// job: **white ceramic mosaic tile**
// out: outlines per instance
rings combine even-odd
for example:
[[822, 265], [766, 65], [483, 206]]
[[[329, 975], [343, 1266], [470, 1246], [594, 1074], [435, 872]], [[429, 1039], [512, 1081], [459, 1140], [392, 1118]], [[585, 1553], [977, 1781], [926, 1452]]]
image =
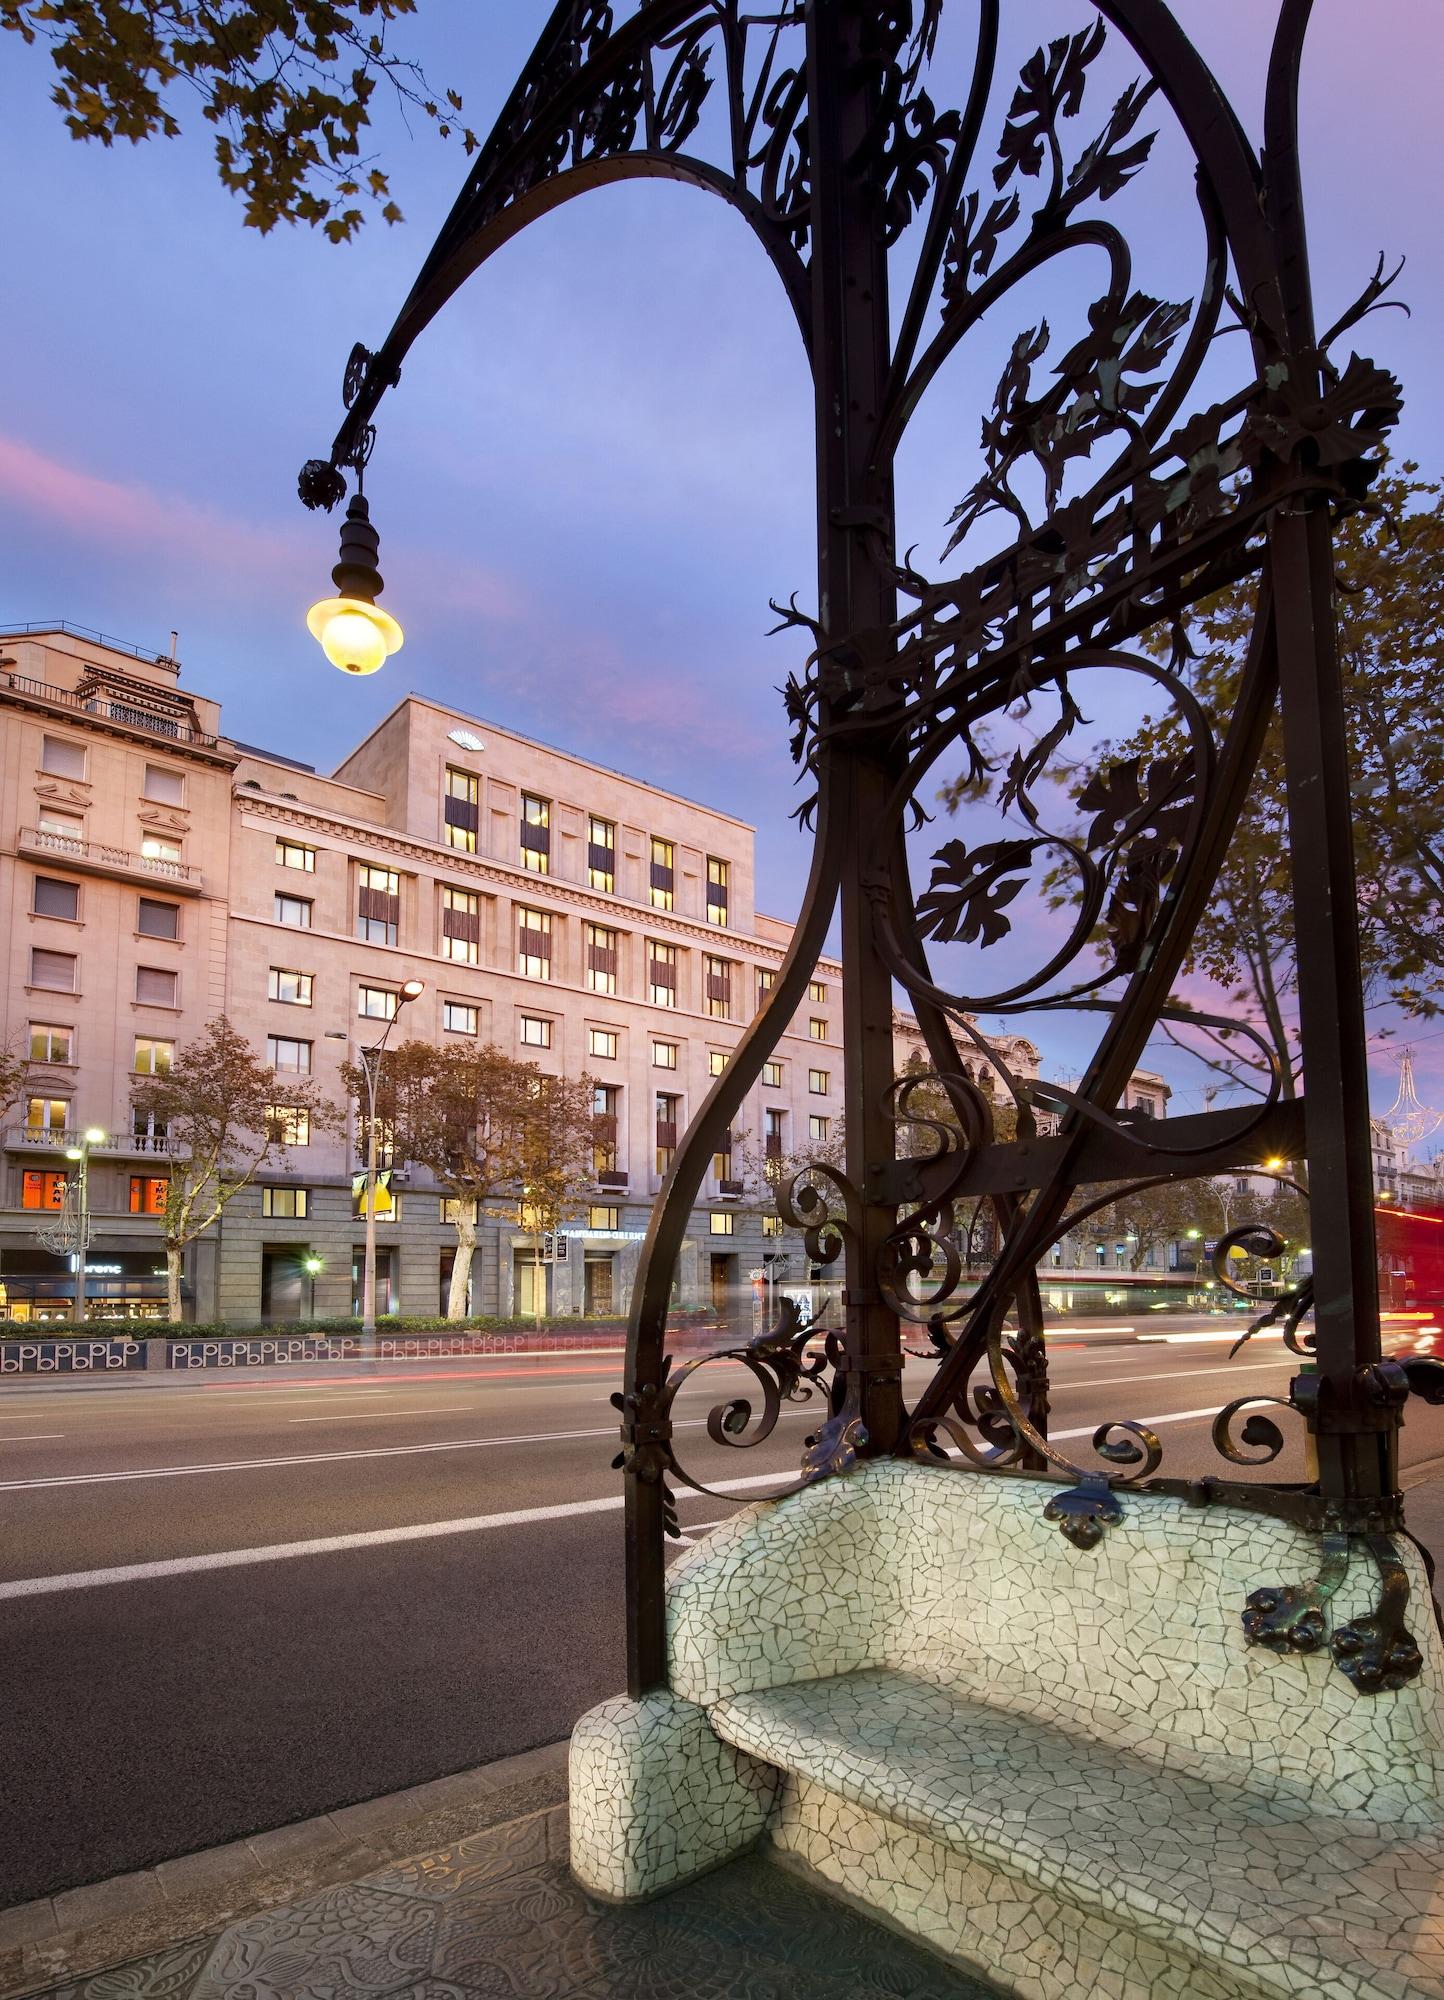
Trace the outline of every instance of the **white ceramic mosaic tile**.
[[746, 1850], [764, 1829], [779, 1786], [779, 1773], [718, 1739], [701, 1708], [662, 1691], [635, 1702], [620, 1697], [594, 1708], [578, 1722], [571, 1740], [569, 1766], [571, 1866], [576, 1877], [590, 1892], [610, 1900], [630, 1901], [661, 1892]]
[[[1310, 1581], [1320, 1567], [1318, 1538], [1269, 1517], [1125, 1494], [1123, 1522], [1082, 1553], [1042, 1518], [1044, 1485], [890, 1460], [739, 1515], [677, 1561], [668, 1582], [674, 1712], [641, 1707], [604, 1725], [613, 1703], [583, 1723], [632, 1734], [593, 1765], [609, 1792], [619, 1792], [616, 1759], [644, 1758], [627, 1810], [639, 1825], [665, 1822], [679, 1797], [650, 1746], [676, 1731], [721, 1839], [754, 1823], [767, 1765], [790, 1773], [770, 1818], [772, 1839], [795, 1861], [945, 1950], [1042, 2000], [1085, 1994], [1215, 2000], [1234, 1995], [1325, 1995], [1330, 2000], [1444, 2000], [1444, 1659], [1417, 1553], [1400, 1543], [1411, 1581], [1410, 1627], [1426, 1658], [1422, 1676], [1401, 1690], [1361, 1697], [1326, 1654], [1281, 1656], [1245, 1642], [1239, 1612], [1255, 1588]], [[734, 1810], [682, 1717], [707, 1709], [717, 1732], [753, 1758], [749, 1811]], [[600, 1838], [598, 1869], [644, 1893], [659, 1886], [649, 1835], [630, 1835], [626, 1870], [604, 1856], [620, 1837], [614, 1826]], [[1378, 1573], [1360, 1552], [1330, 1607], [1335, 1623], [1372, 1608]], [[594, 1776], [574, 1768], [573, 1814], [594, 1814]], [[650, 1786], [673, 1803], [646, 1805]]]

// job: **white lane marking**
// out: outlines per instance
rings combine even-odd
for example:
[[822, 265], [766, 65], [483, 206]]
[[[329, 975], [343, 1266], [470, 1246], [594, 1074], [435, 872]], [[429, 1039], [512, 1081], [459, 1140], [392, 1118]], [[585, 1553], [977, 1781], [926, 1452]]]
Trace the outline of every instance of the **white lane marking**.
[[[473, 1439], [449, 1440], [399, 1446], [382, 1446], [231, 1461], [50, 1476], [0, 1482], [0, 1492], [239, 1472], [297, 1465], [322, 1464], [513, 1445], [593, 1438], [617, 1439], [617, 1426]], [[680, 1421], [674, 1428], [705, 1428], [706, 1419]], [[807, 1416], [809, 1411], [784, 1411], [786, 1415]]]
[[1294, 1366], [1291, 1359], [1281, 1357], [1241, 1364], [1237, 1362], [1214, 1367], [1184, 1370], [1180, 1369], [1142, 1374], [1119, 1375], [1101, 1378], [1089, 1376], [1064, 1379], [1056, 1375], [1051, 1376], [1050, 1387], [1053, 1393], [1103, 1386], [1180, 1380], [1189, 1377], [1231, 1374], [1236, 1376], [1258, 1370]]
[[[625, 1501], [620, 1493], [598, 1498], [469, 1518], [359, 1532], [305, 1541], [125, 1565], [0, 1583], [0, 1602], [97, 1587], [152, 1580], [271, 1562], [519, 1526], [529, 1526], [596, 1513], [620, 1511]], [[717, 1490], [742, 1491], [787, 1480], [786, 1471], [718, 1481]]]
[[339, 1421], [352, 1421], [363, 1420], [387, 1422], [400, 1417], [412, 1417], [426, 1414], [453, 1413], [469, 1405], [450, 1405], [446, 1406], [430, 1406], [419, 1410], [407, 1409], [390, 1410], [386, 1412], [328, 1413], [324, 1415], [300, 1417], [285, 1420], [292, 1424], [333, 1423]]
[[1130, 1324], [1078, 1325], [1063, 1321], [1045, 1321], [1044, 1326], [1045, 1335], [1067, 1336], [1069, 1334], [1090, 1334], [1113, 1333], [1131, 1335], [1136, 1332], [1136, 1327]]
[[[1212, 1407], [1133, 1418], [1134, 1422], [1150, 1428], [1160, 1424], [1175, 1423], [1215, 1417], [1221, 1405]], [[1059, 1441], [1092, 1436], [1100, 1427], [1099, 1421], [1079, 1427], [1049, 1432], [1049, 1441]]]
[[62, 1438], [67, 1434], [59, 1433], [35, 1433], [31, 1434], [9, 1434], [0, 1439], [0, 1445], [11, 1444], [19, 1442], [49, 1440]]

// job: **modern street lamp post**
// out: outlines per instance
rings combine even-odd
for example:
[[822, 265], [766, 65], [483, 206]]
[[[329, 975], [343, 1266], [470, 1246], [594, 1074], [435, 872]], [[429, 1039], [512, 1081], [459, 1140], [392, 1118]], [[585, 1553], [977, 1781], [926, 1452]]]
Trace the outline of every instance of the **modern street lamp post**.
[[[425, 990], [424, 982], [414, 979], [404, 982], [397, 996], [396, 1006], [378, 1042], [368, 1047], [356, 1046], [367, 1097], [367, 1129], [365, 1207], [365, 1236], [361, 1339], [362, 1360], [374, 1359], [377, 1333], [375, 1312], [377, 1140], [376, 1104], [380, 1065], [389, 1036], [402, 1007], [418, 998]], [[329, 1031], [328, 1038], [350, 1040], [342, 1031]]]
[[75, 1318], [77, 1325], [84, 1326], [86, 1309], [85, 1294], [86, 1263], [89, 1235], [89, 1205], [88, 1174], [89, 1156], [92, 1149], [106, 1142], [107, 1134], [98, 1127], [85, 1128], [79, 1143], [67, 1147], [65, 1157], [77, 1165], [76, 1240], [74, 1252], [76, 1285]]

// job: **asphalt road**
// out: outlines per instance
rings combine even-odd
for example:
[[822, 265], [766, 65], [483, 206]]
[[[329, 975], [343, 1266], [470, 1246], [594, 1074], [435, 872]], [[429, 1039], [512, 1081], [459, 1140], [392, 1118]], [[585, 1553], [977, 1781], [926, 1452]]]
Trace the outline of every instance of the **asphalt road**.
[[[620, 1479], [614, 1472], [616, 1357], [549, 1357], [407, 1363], [371, 1376], [261, 1371], [158, 1381], [25, 1383], [0, 1392], [0, 1648], [4, 1708], [0, 1758], [0, 1907], [289, 1822], [560, 1738], [583, 1710], [623, 1685]], [[1169, 1320], [1166, 1342], [1059, 1330], [1052, 1352], [1054, 1438], [1084, 1440], [1109, 1415], [1150, 1419], [1166, 1443], [1164, 1470], [1188, 1476], [1219, 1468], [1208, 1437], [1212, 1412], [1236, 1395], [1282, 1393], [1294, 1365], [1275, 1340], [1225, 1359], [1233, 1327]], [[745, 1454], [712, 1445], [703, 1426], [711, 1403], [745, 1386], [743, 1371], [719, 1363], [685, 1385], [679, 1401], [688, 1466], [706, 1480], [742, 1482], [736, 1503], [680, 1491], [678, 1512], [689, 1536], [704, 1533], [770, 1475], [788, 1476], [817, 1409], [787, 1408], [771, 1441]], [[1415, 1408], [1404, 1436], [1405, 1463], [1444, 1459], [1444, 1412]], [[932, 1368], [918, 1361], [907, 1368], [910, 1402]], [[1285, 1457], [1274, 1476], [1300, 1476], [1298, 1460]]]

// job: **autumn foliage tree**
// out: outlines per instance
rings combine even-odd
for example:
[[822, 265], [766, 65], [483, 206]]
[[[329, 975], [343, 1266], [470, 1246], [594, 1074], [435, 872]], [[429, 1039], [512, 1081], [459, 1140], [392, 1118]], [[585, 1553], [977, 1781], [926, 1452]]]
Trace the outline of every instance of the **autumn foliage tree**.
[[[542, 1235], [559, 1231], [563, 1223], [579, 1212], [595, 1183], [594, 1150], [597, 1127], [593, 1108], [595, 1087], [589, 1074], [573, 1079], [534, 1071], [527, 1088], [525, 1111], [519, 1130], [519, 1168], [524, 1226], [532, 1231], [539, 1265]], [[534, 1313], [539, 1322], [541, 1314], [541, 1286], [534, 1286]]]
[[51, 98], [72, 137], [105, 145], [180, 135], [183, 118], [193, 113], [213, 129], [216, 169], [225, 188], [243, 197], [246, 224], [265, 233], [278, 222], [307, 223], [338, 243], [354, 236], [364, 222], [366, 201], [388, 224], [402, 220], [386, 175], [366, 154], [377, 87], [384, 84], [403, 112], [414, 111], [473, 153], [478, 139], [461, 119], [462, 99], [454, 90], [434, 91], [417, 63], [392, 48], [392, 26], [417, 11], [414, 0], [105, 0], [0, 0], [0, 27], [51, 58]]
[[163, 1222], [169, 1318], [181, 1319], [181, 1275], [185, 1248], [217, 1223], [232, 1200], [267, 1166], [284, 1167], [304, 1122], [311, 1131], [341, 1129], [343, 1114], [306, 1076], [279, 1079], [223, 1014], [212, 1019], [194, 1040], [182, 1046], [168, 1071], [136, 1081], [131, 1094], [132, 1109], [165, 1134], [169, 1153], [168, 1180]]

